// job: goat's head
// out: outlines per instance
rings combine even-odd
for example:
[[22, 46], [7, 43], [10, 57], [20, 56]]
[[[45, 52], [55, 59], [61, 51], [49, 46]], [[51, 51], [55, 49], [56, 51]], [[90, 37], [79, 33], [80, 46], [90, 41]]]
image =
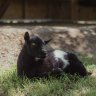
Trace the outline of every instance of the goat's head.
[[44, 45], [45, 45], [49, 42], [50, 42], [51, 39], [46, 41], [42, 40], [40, 37], [36, 36], [34, 36], [30, 37], [28, 32], [25, 32], [24, 38], [25, 40], [26, 46], [28, 51], [28, 55], [29, 54], [33, 57], [44, 58], [46, 55], [46, 50], [43, 49]]

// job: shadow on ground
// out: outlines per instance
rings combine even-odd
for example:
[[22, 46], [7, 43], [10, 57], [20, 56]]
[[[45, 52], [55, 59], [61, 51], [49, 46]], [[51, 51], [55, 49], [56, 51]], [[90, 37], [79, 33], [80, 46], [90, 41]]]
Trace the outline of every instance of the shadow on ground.
[[79, 28], [63, 27], [38, 27], [40, 28], [36, 28], [32, 30], [31, 31], [31, 32], [36, 34], [37, 33], [38, 35], [44, 39], [47, 39], [52, 38], [52, 42], [48, 45], [50, 45], [50, 48], [55, 49], [61, 49], [67, 51], [71, 51], [81, 53], [83, 54], [94, 55], [96, 54], [96, 30], [95, 26], [94, 28], [90, 28], [84, 27], [86, 28], [81, 27], [83, 28]]

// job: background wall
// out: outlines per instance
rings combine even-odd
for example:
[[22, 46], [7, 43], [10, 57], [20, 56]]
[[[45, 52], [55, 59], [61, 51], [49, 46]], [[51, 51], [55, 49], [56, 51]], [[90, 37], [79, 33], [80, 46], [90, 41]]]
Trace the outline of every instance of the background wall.
[[[9, 0], [10, 2], [10, 3], [6, 9], [3, 13], [1, 20], [2, 19], [55, 19], [72, 20], [96, 20], [96, 7], [94, 6], [87, 6], [80, 4], [79, 5], [79, 0], [50, 0], [52, 1], [48, 0]], [[3, 9], [0, 9], [0, 13], [2, 10]], [[7, 2], [3, 3], [6, 4], [6, 3]]]

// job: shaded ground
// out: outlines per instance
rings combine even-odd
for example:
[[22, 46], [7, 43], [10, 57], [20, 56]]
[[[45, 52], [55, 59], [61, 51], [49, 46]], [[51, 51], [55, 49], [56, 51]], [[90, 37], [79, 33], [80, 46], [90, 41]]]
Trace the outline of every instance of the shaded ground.
[[[66, 51], [70, 51], [82, 54], [86, 54], [90, 56], [96, 55], [96, 26], [82, 27], [64, 27], [48, 26], [31, 26], [33, 27], [27, 26], [18, 27], [6, 26], [1, 26], [0, 29], [0, 66], [9, 68], [11, 66], [9, 65], [16, 64], [17, 59], [19, 52], [22, 47], [24, 41], [23, 40], [23, 36], [26, 31], [30, 32], [30, 34], [32, 34], [39, 35], [41, 38], [46, 39], [52, 38], [52, 42], [46, 47], [49, 49], [61, 49]], [[95, 72], [96, 74], [96, 71]]]

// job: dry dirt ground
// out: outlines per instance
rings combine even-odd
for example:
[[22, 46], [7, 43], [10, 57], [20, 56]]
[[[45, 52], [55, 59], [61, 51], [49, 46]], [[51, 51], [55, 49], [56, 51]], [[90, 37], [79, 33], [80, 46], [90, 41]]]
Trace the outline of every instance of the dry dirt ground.
[[[77, 27], [72, 27], [60, 26], [56, 27], [58, 26], [0, 26], [0, 66], [5, 68], [9, 68], [11, 64], [16, 64], [17, 60], [17, 58], [24, 42], [23, 37], [25, 32], [27, 31], [31, 34], [29, 35], [38, 35], [42, 38], [46, 40], [52, 38], [52, 41], [46, 47], [46, 48], [51, 49], [61, 49], [67, 51], [71, 51], [77, 53], [83, 54], [87, 54], [89, 56], [95, 56], [96, 54], [96, 26]], [[96, 71], [95, 72], [96, 74]]]

